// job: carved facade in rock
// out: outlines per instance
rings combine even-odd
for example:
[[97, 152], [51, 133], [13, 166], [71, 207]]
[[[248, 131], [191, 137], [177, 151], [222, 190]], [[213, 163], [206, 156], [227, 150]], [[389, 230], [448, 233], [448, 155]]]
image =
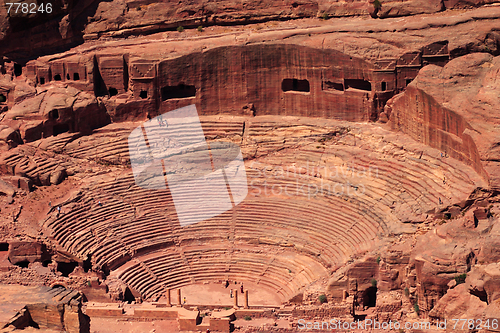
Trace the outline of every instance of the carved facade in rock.
[[403, 54], [400, 58], [367, 61], [332, 49], [322, 49], [299, 44], [271, 43], [252, 45], [230, 45], [213, 48], [202, 52], [195, 51], [172, 58], [147, 60], [133, 54], [110, 55], [98, 53], [43, 63], [39, 60], [27, 64], [27, 76], [41, 86], [54, 80], [60, 80], [67, 84], [97, 95], [112, 97], [106, 104], [113, 121], [151, 117], [170, 110], [195, 103], [201, 115], [228, 114], [243, 115], [248, 102], [253, 104], [254, 115], [285, 115], [319, 117], [352, 121], [372, 121], [378, 119], [378, 115], [389, 98], [406, 87], [416, 76], [423, 65], [428, 63], [445, 64], [449, 58], [447, 42], [431, 44], [420, 50]]

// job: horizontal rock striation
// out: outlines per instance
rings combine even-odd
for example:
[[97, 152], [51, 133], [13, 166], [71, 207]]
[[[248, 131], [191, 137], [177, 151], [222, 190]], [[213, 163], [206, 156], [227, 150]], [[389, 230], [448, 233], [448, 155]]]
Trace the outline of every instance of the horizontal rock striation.
[[8, 7], [0, 8], [0, 39], [1, 43], [0, 51], [13, 59], [22, 59], [26, 60], [38, 55], [55, 53], [82, 43], [86, 39], [95, 39], [102, 35], [117, 37], [125, 37], [129, 35], [140, 35], [175, 29], [179, 26], [190, 27], [213, 25], [239, 25], [276, 20], [286, 20], [321, 17], [366, 16], [370, 15], [381, 18], [414, 15], [425, 13], [435, 13], [446, 9], [478, 7], [499, 1], [493, 0], [481, 0], [467, 1], [455, 0], [437, 1], [410, 0], [398, 1], [382, 1], [382, 6], [378, 7], [368, 0], [342, 1], [335, 0], [321, 1], [286, 0], [277, 2], [268, 0], [250, 1], [241, 2], [229, 0], [207, 1], [209, 0], [181, 1], [173, 4], [168, 1], [135, 0], [102, 2], [90, 0], [82, 1], [73, 1], [69, 1], [52, 3], [52, 13], [40, 12], [24, 14], [20, 12], [7, 13]]

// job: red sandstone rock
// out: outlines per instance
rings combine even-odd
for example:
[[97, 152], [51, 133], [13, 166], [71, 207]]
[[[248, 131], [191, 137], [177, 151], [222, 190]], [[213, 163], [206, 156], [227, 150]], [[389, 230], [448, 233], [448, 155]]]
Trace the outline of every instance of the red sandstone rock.
[[[414, 138], [442, 150], [452, 157], [461, 160], [474, 167], [479, 173], [488, 178], [493, 188], [500, 187], [498, 155], [498, 145], [500, 138], [500, 134], [496, 128], [497, 121], [495, 114], [491, 112], [500, 102], [497, 92], [498, 87], [496, 83], [500, 61], [500, 57], [495, 58], [488, 54], [478, 53], [458, 58], [451, 61], [444, 68], [432, 65], [423, 68], [415, 80], [410, 84], [405, 92], [396, 96], [388, 104], [387, 108], [391, 110], [391, 127], [409, 134]], [[450, 122], [442, 122], [443, 117], [447, 117]]]
[[461, 284], [454, 288], [449, 290], [437, 303], [433, 309], [429, 313], [430, 318], [449, 319], [447, 320], [456, 319], [482, 318], [483, 313], [487, 307], [486, 303], [482, 301], [477, 297], [468, 293], [466, 284]]
[[429, 13], [435, 13], [444, 10], [445, 6], [444, 7], [443, 1], [437, 0], [408, 0], [404, 1], [381, 1], [382, 5], [378, 12], [378, 17], [382, 18], [393, 17], [405, 16], [418, 14]]
[[27, 98], [34, 97], [36, 93], [36, 89], [34, 87], [27, 84], [16, 84], [15, 87], [13, 94], [14, 103], [19, 103]]
[[33, 141], [45, 136], [55, 135], [66, 132], [75, 132], [90, 133], [92, 129], [106, 124], [109, 120], [103, 108], [94, 96], [71, 87], [63, 86], [55, 86], [47, 88], [35, 96], [15, 105], [5, 116], [9, 119], [23, 119], [20, 129], [22, 138], [27, 141]]
[[468, 283], [469, 287], [469, 292], [485, 301], [489, 304], [498, 303], [500, 296], [500, 264], [496, 263], [483, 266], [477, 266], [468, 273], [466, 282]]
[[[278, 2], [266, 0], [243, 2], [229, 0], [207, 1], [209, 0], [180, 1], [171, 7], [167, 1], [156, 2], [131, 0], [127, 1], [98, 2], [90, 0], [74, 2], [70, 0], [66, 6], [55, 6], [51, 15], [45, 14], [45, 20], [37, 21], [36, 15], [14, 14], [7, 20], [0, 21], [0, 38], [2, 42], [0, 52], [14, 57], [20, 54], [27, 57], [46, 53], [48, 49], [63, 48], [82, 42], [82, 38], [95, 39], [102, 35], [117, 37], [155, 32], [159, 30], [175, 29], [179, 26], [192, 27], [221, 24], [242, 24], [261, 21], [294, 19], [306, 17], [313, 18], [326, 14], [331, 17], [352, 16], [367, 16], [373, 9], [372, 1], [365, 0], [345, 1], [332, 0], [322, 1], [287, 0]], [[440, 1], [406, 0], [404, 1], [384, 1], [379, 13], [380, 17], [413, 15], [423, 13], [434, 13], [446, 8], [477, 7], [497, 0], [475, 0], [471, 1], [453, 0]], [[8, 17], [6, 8], [2, 8], [2, 17]], [[21, 41], [30, 40], [29, 46]]]
[[[35, 327], [44, 331], [53, 332], [53, 331], [73, 333], [89, 333], [89, 318], [81, 312], [81, 307], [82, 297], [78, 292], [61, 288], [37, 287], [28, 287], [9, 285], [0, 285], [2, 305], [0, 307], [2, 309], [1, 316], [2, 323], [16, 331]], [[20, 309], [24, 309], [16, 315], [15, 315]], [[11, 332], [10, 328], [7, 332]]]
[[486, 318], [495, 319], [499, 317], [498, 307], [500, 296], [500, 274], [499, 263], [476, 266], [468, 274], [465, 282], [450, 290], [439, 300], [434, 308], [429, 312], [429, 316], [442, 319], [477, 318]]
[[16, 190], [12, 185], [0, 179], [0, 194], [5, 195], [9, 197], [11, 197], [15, 194]]
[[54, 185], [58, 185], [59, 184], [63, 181], [66, 176], [66, 172], [65, 168], [60, 167], [58, 168], [50, 174], [50, 184]]
[[[372, 303], [375, 282], [381, 292], [408, 286], [411, 299], [418, 298], [423, 313], [435, 306], [435, 316], [473, 315], [485, 305], [470, 297], [460, 285], [446, 294], [453, 304], [438, 303], [455, 275], [471, 269], [477, 261], [487, 263], [498, 257], [498, 223], [487, 213], [488, 198], [467, 197], [468, 193], [483, 184], [469, 168], [407, 138], [376, 127], [353, 125], [343, 132], [325, 117], [350, 121], [375, 120], [387, 98], [404, 89], [379, 117], [384, 122], [388, 117], [416, 139], [442, 150], [472, 165], [483, 176], [495, 177], [497, 169], [487, 166], [498, 161], [496, 119], [491, 107], [497, 104], [497, 58], [482, 54], [453, 60], [444, 69], [434, 65], [419, 69], [429, 63], [444, 65], [451, 55], [482, 49], [494, 53], [500, 39], [496, 32], [498, 9], [488, 8], [478, 11], [394, 20], [349, 20], [313, 28], [244, 33], [176, 41], [164, 40], [160, 35], [134, 40], [89, 43], [65, 53], [30, 62], [19, 78], [0, 84], [13, 108], [4, 116], [6, 138], [19, 131], [26, 142], [32, 142], [1, 155], [1, 172], [20, 175], [15, 179], [31, 179], [38, 185], [58, 185], [66, 175], [74, 176], [83, 191], [62, 203], [64, 214], [40, 213], [44, 230], [58, 244], [83, 260], [91, 255], [94, 268], [112, 269], [111, 285], [124, 281], [137, 288], [144, 298], [155, 299], [172, 280], [163, 273], [178, 270], [180, 284], [191, 284], [195, 278], [217, 279], [228, 273], [250, 279], [256, 274], [286, 299], [316, 281], [321, 281], [356, 255], [372, 250], [380, 235], [392, 238], [417, 231], [423, 234], [434, 222], [427, 215], [443, 216], [449, 213], [456, 220], [416, 238], [415, 249], [409, 240], [382, 252], [380, 265], [374, 257], [351, 264], [330, 279], [327, 289], [334, 300], [341, 300], [345, 290], [357, 297], [359, 303]], [[110, 121], [142, 121], [163, 111], [197, 102], [203, 115], [214, 114], [218, 119], [204, 125], [207, 137], [241, 142], [244, 157], [261, 161], [266, 172], [280, 166], [312, 162], [329, 166], [348, 164], [380, 167], [380, 174], [362, 182], [368, 192], [361, 198], [322, 197], [294, 200], [276, 195], [263, 198], [253, 197], [232, 212], [206, 223], [210, 228], [181, 230], [175, 224], [171, 198], [164, 193], [151, 193], [137, 188], [127, 164], [127, 134], [141, 123], [117, 124], [94, 130]], [[163, 28], [170, 24], [196, 25], [200, 11], [196, 3], [175, 12], [159, 3], [116, 2], [101, 3], [86, 31], [91, 35], [121, 36]], [[278, 3], [266, 7], [266, 1], [237, 4], [227, 1], [200, 8], [207, 21], [241, 22], [245, 20], [322, 15], [358, 15], [367, 9], [368, 2], [286, 2], [287, 10], [282, 12]], [[498, 300], [497, 269], [483, 270], [471, 270], [469, 293]], [[385, 2], [379, 14], [388, 16], [437, 11], [440, 3], [416, 1]], [[36, 245], [17, 245], [11, 249], [13, 261], [42, 260]], [[71, 17], [66, 15], [57, 25], [62, 37], [72, 39]], [[314, 123], [301, 122], [297, 117], [282, 123], [267, 115], [321, 117]], [[181, 82], [191, 87], [192, 97], [169, 96]], [[315, 185], [322, 178], [317, 170], [305, 170], [299, 176]], [[379, 318], [393, 314], [402, 301], [379, 307]], [[294, 79], [309, 80], [310, 91], [294, 92]], [[46, 325], [55, 323], [54, 312], [35, 309]], [[476, 201], [477, 206], [470, 208], [472, 223], [460, 219], [460, 210]], [[222, 267], [217, 259], [225, 257], [228, 245], [238, 249]], [[436, 96], [443, 81], [450, 99], [441, 101]], [[349, 314], [349, 304], [321, 314]], [[9, 75], [17, 76], [13, 62], [4, 66]], [[424, 227], [404, 225], [400, 222], [426, 222]], [[69, 312], [64, 321], [77, 320], [76, 312]], [[474, 216], [487, 226], [475, 229]], [[455, 312], [463, 304], [478, 307]], [[479, 104], [479, 120], [471, 119]], [[157, 23], [167, 12], [169, 21]], [[234, 114], [247, 117], [233, 122]], [[307, 314], [316, 315], [319, 310], [314, 307]], [[37, 84], [36, 96], [29, 81]], [[213, 240], [224, 241], [217, 249]], [[288, 78], [290, 91], [283, 91]], [[40, 155], [41, 150], [58, 154]], [[498, 307], [485, 308], [492, 314]], [[54, 83], [56, 76], [65, 83]], [[408, 85], [420, 70], [417, 80]]]
[[12, 264], [16, 264], [24, 261], [33, 262], [37, 261], [41, 262], [50, 258], [50, 256], [46, 248], [45, 244], [34, 242], [13, 242], [9, 244], [9, 260]]
[[9, 182], [15, 187], [22, 190], [23, 191], [30, 192], [32, 189], [32, 181], [28, 178], [16, 176], [5, 176], [7, 177], [2, 177], [5, 181]]
[[10, 147], [14, 147], [22, 143], [22, 140], [18, 130], [12, 128], [6, 125], [0, 125], [0, 140], [5, 142]]
[[[422, 310], [430, 310], [434, 304], [438, 301], [448, 288], [448, 283], [457, 276], [468, 271], [475, 263], [479, 245], [478, 231], [466, 231], [463, 227], [463, 223], [459, 220], [449, 222], [424, 235], [419, 238], [415, 247], [412, 251], [412, 260], [415, 264], [416, 282], [419, 304]], [[430, 249], [429, 244], [434, 244]]]

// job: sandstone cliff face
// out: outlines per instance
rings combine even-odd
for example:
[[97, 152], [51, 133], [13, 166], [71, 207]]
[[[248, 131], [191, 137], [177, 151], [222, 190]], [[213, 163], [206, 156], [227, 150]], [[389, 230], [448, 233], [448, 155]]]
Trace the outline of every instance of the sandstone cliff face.
[[373, 1], [364, 0], [346, 1], [333, 0], [323, 1], [286, 0], [276, 1], [265, 0], [249, 1], [220, 0], [216, 1], [203, 0], [187, 1], [115, 0], [108, 3], [94, 0], [76, 1], [68, 0], [52, 2], [53, 10], [51, 14], [43, 13], [30, 14], [14, 13], [7, 14], [8, 7], [1, 7], [0, 12], [0, 51], [11, 58], [25, 61], [34, 56], [57, 52], [82, 43], [86, 39], [94, 39], [102, 35], [113, 37], [122, 37], [130, 35], [136, 35], [174, 29], [179, 26], [192, 27], [222, 24], [226, 25], [243, 24], [274, 20], [287, 20], [301, 18], [356, 16], [377, 16], [381, 18], [413, 15], [425, 13], [435, 13], [449, 8], [476, 7], [499, 1], [495, 0], [476, 0], [472, 1], [450, 0], [442, 1], [438, 0], [428, 1], [421, 0], [383, 1], [381, 8], [374, 8]]
[[[27, 287], [11, 285], [4, 285], [0, 284], [1, 297], [0, 314], [2, 322], [0, 322], [0, 330], [5, 329], [9, 332], [16, 330], [21, 330], [34, 327], [44, 330], [51, 330], [72, 333], [90, 333], [89, 317], [83, 314], [81, 309], [82, 301], [82, 295], [78, 292], [60, 287], [55, 288], [43, 287]], [[9, 313], [12, 318], [6, 317]]]
[[[293, 115], [361, 121], [387, 119], [387, 113], [380, 114], [386, 101], [395, 94], [406, 88], [422, 67], [428, 64], [445, 65], [451, 57], [477, 50], [498, 54], [499, 36], [496, 32], [499, 28], [500, 8], [481, 8], [473, 11], [448, 13], [441, 18], [432, 17], [398, 20], [342, 20], [338, 26], [322, 21], [320, 27], [310, 27], [311, 21], [303, 23], [305, 28], [271, 27], [261, 32], [234, 28], [230, 33], [206, 35], [193, 31], [189, 34], [175, 32], [129, 40], [98, 42], [99, 48], [90, 42], [56, 57], [45, 57], [29, 62], [22, 73], [42, 91], [45, 86], [54, 82], [101, 97], [107, 113], [113, 121], [145, 119], [162, 112], [194, 103], [202, 113], [207, 115], [227, 113], [241, 115], [251, 113], [255, 115]], [[34, 92], [27, 87], [17, 89], [17, 82], [7, 81], [3, 88], [11, 107], [19, 89], [19, 97], [26, 98]], [[40, 132], [37, 123], [31, 123], [29, 131]], [[146, 46], [148, 51], [147, 56], [142, 53]], [[437, 25], [437, 30], [429, 29]]]
[[[174, 32], [128, 40], [89, 41], [98, 37], [121, 37], [184, 26], [240, 23], [327, 15], [366, 15], [369, 12], [380, 17], [430, 13], [466, 5], [461, 1], [385, 1], [375, 14], [369, 1], [282, 2], [181, 1], [181, 8], [168, 2], [128, 1], [99, 2], [86, 14], [67, 15], [57, 24], [62, 44], [49, 40], [34, 45], [64, 45], [81, 39], [82, 30], [88, 43], [64, 53], [29, 62], [21, 71], [13, 62], [4, 62], [0, 92], [7, 100], [0, 105], [0, 193], [7, 196], [0, 220], [24, 221], [18, 207], [9, 204], [39, 205], [46, 241], [60, 246], [94, 268], [112, 272], [108, 279], [125, 284], [146, 299], [160, 298], [165, 289], [192, 284], [193, 280], [224, 279], [229, 271], [235, 279], [253, 279], [259, 273], [264, 286], [276, 291], [283, 301], [303, 292], [316, 298], [323, 289], [303, 290], [313, 283], [326, 280], [336, 272], [325, 287], [329, 297], [340, 301], [349, 294], [359, 310], [378, 302], [376, 292], [399, 292], [408, 287], [408, 296], [403, 301], [418, 304], [426, 314], [430, 309], [437, 319], [464, 314], [489, 316], [498, 310], [498, 268], [475, 269], [476, 263], [487, 265], [500, 258], [495, 191], [482, 198], [475, 196], [477, 187], [498, 189], [498, 59], [487, 53], [472, 54], [447, 63], [450, 58], [479, 50], [498, 55], [499, 7], [405, 19], [304, 20], [302, 28], [267, 26], [265, 32], [235, 28], [218, 36]], [[240, 144], [245, 160], [256, 162], [257, 168], [247, 165], [253, 189], [248, 199], [230, 213], [182, 230], [175, 217], [172, 196], [167, 191], [148, 192], [134, 184], [126, 137], [147, 118], [188, 104], [197, 104], [206, 138]], [[58, 198], [61, 213], [16, 189], [37, 186], [58, 186], [67, 177], [69, 198]], [[77, 319], [81, 315], [58, 304], [30, 310], [46, 326]], [[16, 264], [41, 261], [45, 254], [41, 246], [9, 241], [9, 257]], [[312, 199], [301, 194], [296, 199], [264, 190], [292, 185], [329, 186]], [[314, 162], [316, 166], [301, 172], [299, 177], [269, 179], [264, 176], [283, 167]], [[469, 290], [461, 285], [449, 290], [455, 276], [470, 271]], [[417, 140], [366, 122], [379, 118]], [[400, 298], [386, 306], [377, 305], [386, 317], [401, 308]], [[353, 192], [329, 194], [340, 182]], [[376, 254], [380, 239], [394, 242]], [[392, 99], [382, 115], [377, 114], [394, 93], [405, 92]], [[324, 176], [319, 165], [339, 172]], [[378, 171], [367, 176], [355, 171], [373, 168]], [[179, 274], [175, 280], [163, 268], [167, 266]], [[21, 45], [11, 45], [14, 54], [22, 51]], [[240, 249], [226, 257], [228, 247]], [[81, 30], [75, 29], [74, 20], [81, 20]], [[461, 162], [471, 165], [483, 179]], [[454, 221], [430, 231], [434, 225]], [[17, 235], [15, 227], [4, 234]]]
[[45, 260], [50, 259], [50, 255], [45, 245], [40, 243], [34, 242], [13, 242], [9, 244], [9, 250], [8, 255], [9, 261], [13, 264], [17, 264], [21, 262], [33, 262], [37, 261], [41, 262]]
[[500, 121], [497, 110], [500, 100], [498, 93], [498, 70], [500, 66], [500, 57], [494, 57], [488, 54], [477, 53], [468, 55], [452, 60], [444, 68], [431, 65], [423, 68], [417, 77], [409, 86], [405, 92], [394, 97], [386, 106], [386, 111], [391, 114], [390, 124], [393, 129], [407, 133], [415, 139], [419, 141], [442, 150], [446, 154], [473, 166], [477, 171], [490, 181], [490, 185], [497, 190], [500, 186], [499, 151], [500, 133], [497, 128]]
[[31, 95], [26, 97], [9, 110], [5, 115], [5, 123], [11, 128], [18, 129], [22, 140], [28, 142], [40, 139], [40, 138], [59, 134], [65, 132], [71, 132], [90, 133], [93, 129], [108, 123], [109, 119], [102, 104], [99, 103], [95, 97], [87, 93], [79, 91], [75, 88], [60, 85], [40, 89]]
[[459, 319], [462, 318], [483, 318], [483, 321], [495, 319], [500, 320], [500, 312], [497, 311], [500, 307], [500, 272], [498, 263], [494, 263], [487, 265], [479, 265], [473, 268], [467, 276], [465, 282], [451, 289], [439, 300], [434, 308], [429, 313], [429, 317], [438, 319], [453, 318]]
[[497, 0], [421, 0], [412, 0], [394, 1], [388, 0], [390, 1], [380, 1], [381, 6], [375, 10], [375, 15], [381, 18], [405, 16], [428, 13], [435, 13], [449, 9], [453, 9], [477, 7], [498, 2]]
[[393, 17], [404, 16], [427, 13], [435, 13], [444, 10], [446, 8], [442, 0], [407, 0], [405, 1], [381, 1], [382, 4], [377, 13], [377, 16], [380, 18]]
[[0, 52], [4, 55], [14, 59], [23, 61], [33, 57], [34, 55], [47, 54], [60, 51], [79, 44], [83, 42], [82, 32], [87, 23], [88, 17], [93, 16], [99, 2], [95, 0], [78, 1], [68, 0], [51, 1], [52, 7], [52, 12], [48, 13], [45, 6], [43, 12], [23, 14], [20, 9], [16, 14], [15, 10], [7, 13], [9, 6], [5, 5], [0, 8], [1, 17], [0, 22], [0, 39], [1, 41]]
[[[243, 114], [246, 102], [253, 103], [256, 115], [279, 115], [317, 116], [355, 121], [366, 121], [371, 118], [373, 110], [371, 86], [367, 79], [372, 76], [368, 69], [371, 65], [360, 59], [356, 59], [334, 51], [322, 51], [300, 45], [283, 45], [259, 45], [242, 47], [220, 48], [201, 53], [195, 53], [170, 60], [162, 61], [158, 67], [159, 87], [176, 87], [180, 82], [196, 87], [196, 97], [182, 103], [195, 103], [200, 106], [201, 114], [218, 114], [222, 113]], [[371, 87], [356, 89], [345, 87], [346, 91], [328, 90], [327, 85], [330, 81], [342, 80], [342, 78], [356, 82], [365, 83]], [[166, 92], [161, 98], [160, 110], [170, 110], [180, 105], [175, 100], [171, 102]], [[339, 107], [333, 110], [331, 104], [335, 104]], [[294, 79], [298, 86], [294, 88]]]

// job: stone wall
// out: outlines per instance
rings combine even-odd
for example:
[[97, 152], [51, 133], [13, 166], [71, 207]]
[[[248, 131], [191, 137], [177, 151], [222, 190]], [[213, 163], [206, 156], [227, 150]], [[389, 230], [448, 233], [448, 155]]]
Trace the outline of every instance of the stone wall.
[[482, 166], [478, 150], [474, 141], [471, 137], [467, 130], [470, 126], [463, 117], [438, 103], [433, 97], [420, 90], [416, 86], [412, 85], [407, 88], [404, 98], [395, 98], [393, 107], [398, 110], [405, 110], [407, 111], [394, 113], [391, 119], [391, 124], [392, 128], [406, 133], [416, 140], [441, 150], [451, 156], [469, 165], [472, 165], [477, 172], [483, 176], [486, 176]]
[[90, 321], [88, 317], [82, 313], [81, 306], [82, 297], [78, 292], [63, 288], [35, 287], [25, 287], [17, 285], [0, 285], [1, 296], [0, 313], [1, 317], [7, 317], [16, 314], [6, 323], [0, 324], [0, 329], [6, 327], [18, 329], [23, 329], [27, 327], [34, 327], [42, 329], [54, 330], [71, 333], [90, 333]]
[[413, 139], [435, 148], [440, 149], [443, 153], [443, 158], [452, 157], [472, 166], [484, 179], [489, 180], [493, 187], [499, 187], [498, 140], [497, 131], [487, 124], [498, 122], [491, 116], [491, 107], [499, 103], [495, 89], [496, 72], [500, 59], [484, 53], [476, 53], [454, 59], [444, 67], [428, 66], [421, 70], [415, 81], [409, 85], [405, 92], [394, 97], [386, 106], [386, 111], [390, 116], [391, 129], [409, 134]]
[[292, 312], [292, 316], [296, 318], [329, 318], [350, 316], [352, 313], [352, 306], [348, 304], [344, 305], [336, 306], [328, 306], [305, 308], [295, 308]]
[[[377, 121], [386, 103], [394, 94], [404, 90], [417, 75], [422, 66], [428, 64], [445, 65], [449, 60], [448, 41], [440, 41], [413, 47], [409, 50], [395, 48], [391, 58], [369, 57], [367, 45], [354, 46], [360, 51], [354, 52], [334, 47], [335, 38], [305, 35], [289, 40], [287, 33], [282, 31], [268, 37], [276, 41], [248, 43], [220, 36], [207, 40], [198, 40], [188, 47], [177, 42], [167, 43], [160, 47], [165, 51], [147, 56], [121, 49], [96, 51], [83, 55], [69, 55], [53, 60], [43, 58], [27, 63], [26, 76], [38, 85], [42, 86], [57, 79], [72, 87], [101, 96], [107, 112], [113, 122], [137, 120], [143, 120], [171, 110], [195, 103], [201, 115], [227, 114], [240, 115], [282, 115], [318, 117], [352, 121]], [[34, 128], [29, 133], [40, 131]]]
[[[254, 103], [255, 115], [289, 115], [333, 118], [354, 121], [368, 121], [373, 111], [371, 83], [365, 83], [372, 80], [372, 73], [370, 64], [361, 59], [353, 58], [336, 51], [326, 51], [295, 45], [253, 45], [244, 47], [221, 47], [202, 53], [194, 53], [170, 60], [160, 62], [158, 68], [158, 87], [161, 100], [160, 109], [163, 112], [195, 102], [200, 113], [206, 115], [223, 113], [242, 114], [247, 103]], [[178, 87], [179, 85], [194, 86], [196, 95], [191, 98], [168, 98], [176, 94], [167, 95], [165, 91], [166, 87]], [[352, 87], [345, 87], [346, 80], [352, 80]], [[338, 89], [329, 86], [330, 82], [338, 83]], [[287, 83], [286, 79], [291, 80], [290, 87], [286, 87]]]

